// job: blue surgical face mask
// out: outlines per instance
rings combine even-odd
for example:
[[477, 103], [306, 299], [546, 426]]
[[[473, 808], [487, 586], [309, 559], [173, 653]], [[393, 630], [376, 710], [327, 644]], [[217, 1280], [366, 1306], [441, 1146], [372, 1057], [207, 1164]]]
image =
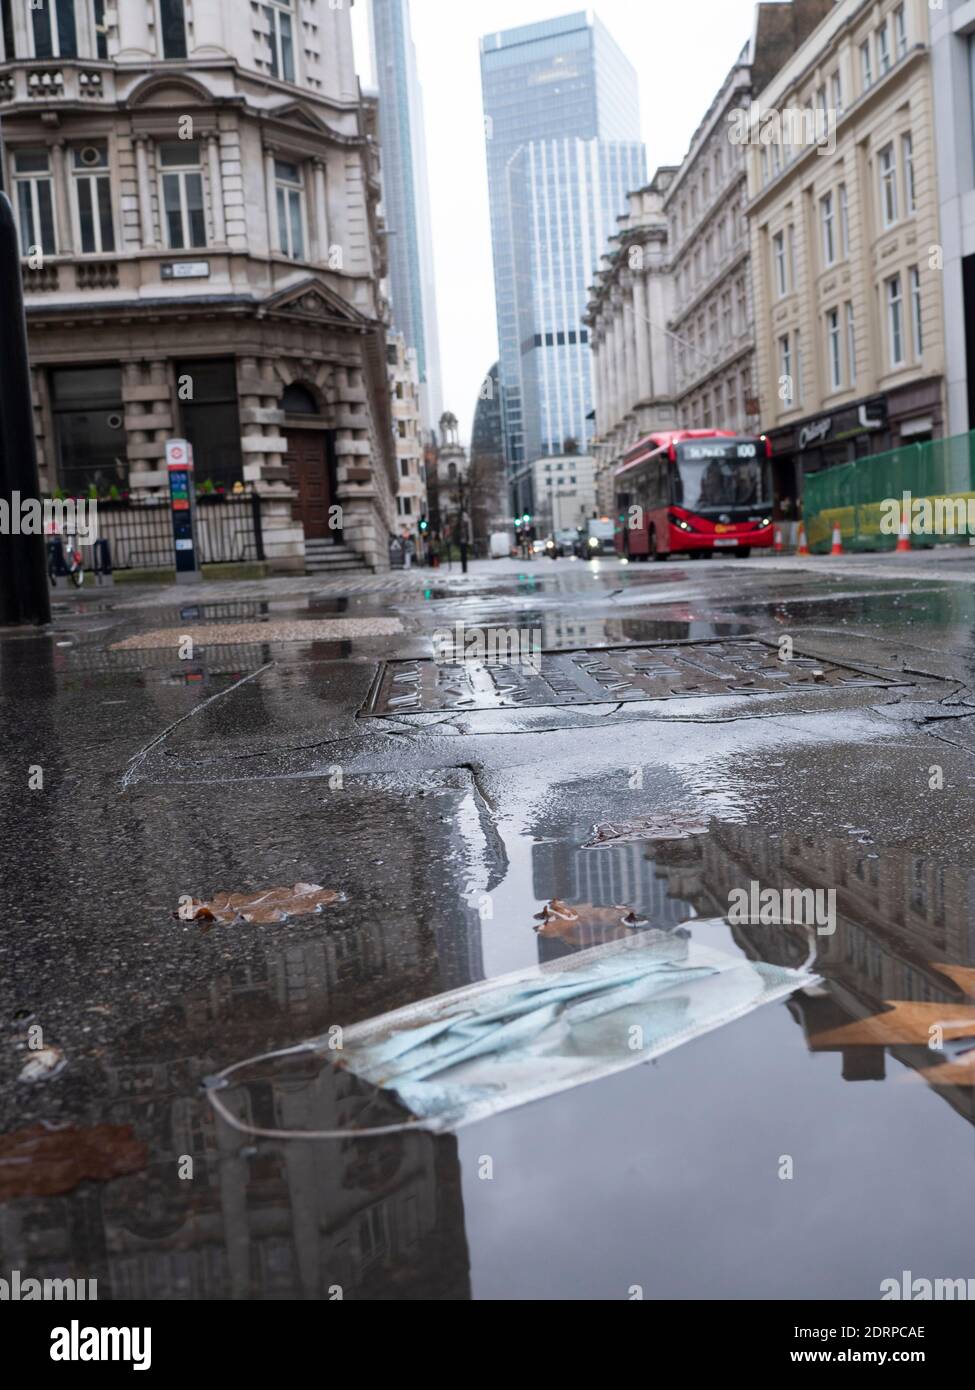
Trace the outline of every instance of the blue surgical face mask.
[[361, 1078], [393, 1091], [423, 1127], [435, 1131], [451, 1129], [649, 1060], [772, 1001], [820, 980], [813, 974], [733, 957], [678, 936], [650, 931], [552, 963], [473, 985], [351, 1027], [344, 1035], [340, 1064]]

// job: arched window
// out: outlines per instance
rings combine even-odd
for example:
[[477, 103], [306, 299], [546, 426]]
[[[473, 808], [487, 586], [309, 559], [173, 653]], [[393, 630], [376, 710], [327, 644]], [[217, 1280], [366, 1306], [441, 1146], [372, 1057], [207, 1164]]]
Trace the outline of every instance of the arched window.
[[309, 390], [300, 384], [292, 384], [285, 389], [282, 398], [281, 408], [286, 414], [299, 415], [316, 415], [320, 413], [319, 405]]

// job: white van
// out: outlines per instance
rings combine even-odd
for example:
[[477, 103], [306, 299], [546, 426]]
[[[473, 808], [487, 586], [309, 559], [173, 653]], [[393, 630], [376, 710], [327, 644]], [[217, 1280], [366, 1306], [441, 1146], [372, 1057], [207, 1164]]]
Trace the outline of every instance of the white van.
[[490, 555], [492, 559], [509, 557], [512, 549], [512, 543], [511, 539], [506, 531], [499, 531], [491, 534], [490, 539]]

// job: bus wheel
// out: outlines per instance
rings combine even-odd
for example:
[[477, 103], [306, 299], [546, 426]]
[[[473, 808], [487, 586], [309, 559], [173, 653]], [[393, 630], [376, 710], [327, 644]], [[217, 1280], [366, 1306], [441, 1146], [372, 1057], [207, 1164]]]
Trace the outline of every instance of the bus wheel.
[[751, 547], [745, 547], [739, 549], [736, 553], [739, 558], [748, 559], [751, 554]]

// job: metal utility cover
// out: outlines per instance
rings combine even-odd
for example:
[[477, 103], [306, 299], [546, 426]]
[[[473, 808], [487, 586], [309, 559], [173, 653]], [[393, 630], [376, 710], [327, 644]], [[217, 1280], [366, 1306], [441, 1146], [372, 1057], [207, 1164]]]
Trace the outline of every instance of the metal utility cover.
[[381, 666], [362, 717], [546, 706], [562, 706], [703, 696], [728, 696], [889, 685], [894, 683], [857, 668], [799, 656], [787, 661], [780, 660], [776, 649], [756, 640], [746, 639], [658, 646], [652, 645], [541, 653], [526, 662], [475, 659], [451, 661], [424, 659], [390, 661]]

